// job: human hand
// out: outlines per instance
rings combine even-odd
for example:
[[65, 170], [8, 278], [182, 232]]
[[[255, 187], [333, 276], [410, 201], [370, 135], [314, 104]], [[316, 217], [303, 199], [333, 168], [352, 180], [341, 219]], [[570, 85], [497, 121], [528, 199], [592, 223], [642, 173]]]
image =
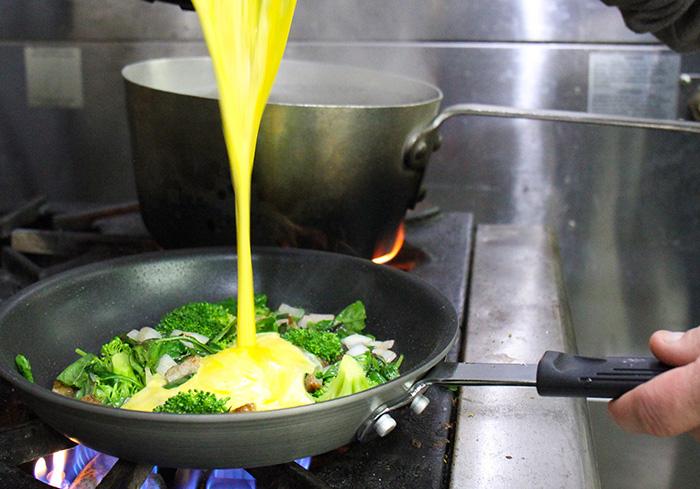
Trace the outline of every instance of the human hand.
[[647, 382], [609, 403], [608, 409], [613, 418], [626, 432], [645, 433], [657, 436], [673, 436], [688, 432], [700, 441], [700, 326], [685, 332], [656, 331], [651, 337], [649, 343], [652, 353], [662, 362], [676, 367]]

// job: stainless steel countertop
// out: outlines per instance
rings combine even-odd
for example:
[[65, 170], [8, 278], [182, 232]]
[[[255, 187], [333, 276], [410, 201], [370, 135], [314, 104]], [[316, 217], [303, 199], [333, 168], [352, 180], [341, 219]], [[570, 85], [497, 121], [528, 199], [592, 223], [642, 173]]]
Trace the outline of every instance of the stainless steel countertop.
[[[460, 389], [458, 418], [456, 428], [451, 487], [456, 489], [475, 488], [503, 489], [520, 488], [600, 488], [600, 483], [593, 453], [587, 406], [584, 400], [540, 398], [533, 388], [487, 387], [473, 387]], [[503, 225], [484, 225], [477, 228], [468, 317], [462, 361], [474, 362], [536, 363], [546, 349], [575, 352], [575, 343], [565, 294], [562, 286], [558, 255], [553, 241], [544, 228]]]

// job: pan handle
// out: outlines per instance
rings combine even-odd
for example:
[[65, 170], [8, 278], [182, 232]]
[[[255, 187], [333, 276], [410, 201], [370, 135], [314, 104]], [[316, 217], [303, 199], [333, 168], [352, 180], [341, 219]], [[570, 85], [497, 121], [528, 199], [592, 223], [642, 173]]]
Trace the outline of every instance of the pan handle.
[[665, 372], [672, 368], [651, 357], [616, 357], [594, 358], [547, 350], [537, 365], [442, 362], [435, 366], [419, 381], [411, 386], [405, 394], [377, 408], [358, 430], [358, 439], [362, 441], [376, 434], [383, 436], [389, 433], [396, 425], [390, 413], [409, 404], [416, 414], [420, 414], [429, 404], [429, 399], [423, 395], [425, 391], [432, 384], [458, 386], [525, 386], [536, 387], [539, 396], [599, 398], [615, 398]]
[[573, 123], [647, 129], [700, 134], [700, 123], [682, 121], [642, 118], [571, 111], [516, 108], [512, 107], [480, 104], [459, 104], [448, 107], [434, 118], [428, 125], [419, 132], [413, 134], [408, 140], [404, 157], [405, 164], [410, 168], [417, 170], [423, 170], [427, 165], [431, 152], [437, 150], [442, 142], [438, 131], [445, 121], [457, 116], [471, 116], [515, 118]]

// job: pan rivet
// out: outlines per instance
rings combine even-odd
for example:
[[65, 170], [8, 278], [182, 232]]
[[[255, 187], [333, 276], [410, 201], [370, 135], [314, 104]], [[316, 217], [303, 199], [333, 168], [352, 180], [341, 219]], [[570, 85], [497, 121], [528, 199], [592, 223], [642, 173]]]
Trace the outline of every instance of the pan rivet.
[[410, 406], [412, 411], [417, 415], [421, 414], [426, 408], [430, 404], [430, 399], [423, 395], [419, 394], [412, 401]]
[[388, 414], [384, 414], [378, 418], [375, 423], [374, 428], [376, 432], [380, 437], [384, 437], [389, 433], [395, 428], [397, 424], [394, 418]]

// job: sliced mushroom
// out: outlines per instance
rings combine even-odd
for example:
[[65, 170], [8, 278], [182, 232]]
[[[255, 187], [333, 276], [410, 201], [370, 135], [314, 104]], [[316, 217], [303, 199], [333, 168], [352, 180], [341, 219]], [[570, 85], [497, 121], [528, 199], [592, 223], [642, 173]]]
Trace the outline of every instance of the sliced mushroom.
[[74, 398], [77, 391], [76, 389], [63, 383], [55, 379], [52, 386], [52, 391], [63, 396], [68, 397]]
[[231, 412], [235, 413], [252, 412], [256, 411], [256, 407], [254, 403], [247, 403], [234, 409]]
[[169, 368], [165, 374], [165, 378], [168, 384], [169, 383], [173, 382], [183, 377], [194, 374], [197, 372], [201, 364], [201, 359], [197, 356], [190, 356], [185, 359], [179, 364]]
[[321, 380], [316, 377], [315, 373], [307, 373], [304, 378], [304, 385], [307, 392], [312, 393], [316, 391], [321, 388], [323, 384]]
[[92, 395], [86, 395], [80, 399], [81, 401], [93, 404], [102, 404], [102, 402], [98, 399]]

